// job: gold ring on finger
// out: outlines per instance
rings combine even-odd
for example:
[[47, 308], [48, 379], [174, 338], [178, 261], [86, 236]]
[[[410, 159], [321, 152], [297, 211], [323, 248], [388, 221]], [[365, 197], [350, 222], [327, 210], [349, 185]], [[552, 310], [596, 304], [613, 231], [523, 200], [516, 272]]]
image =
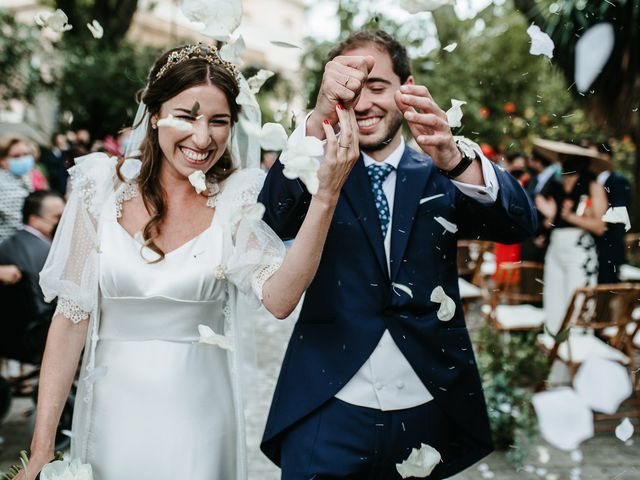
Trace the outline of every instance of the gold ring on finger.
[[349, 145], [343, 146], [345, 145], [339, 145], [340, 148], [345, 148], [347, 149], [351, 147], [350, 143]]

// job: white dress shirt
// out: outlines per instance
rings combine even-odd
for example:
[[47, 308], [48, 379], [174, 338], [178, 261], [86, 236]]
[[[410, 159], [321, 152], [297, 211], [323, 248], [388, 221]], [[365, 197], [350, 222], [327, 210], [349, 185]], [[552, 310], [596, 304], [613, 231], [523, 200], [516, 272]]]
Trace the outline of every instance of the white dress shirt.
[[[433, 397], [404, 356], [386, 328], [374, 351], [352, 378], [334, 397], [350, 404], [386, 411], [411, 408], [431, 401]], [[454, 185], [463, 193], [483, 204], [493, 204], [497, 198], [499, 186], [495, 172], [489, 160], [481, 156], [482, 167], [485, 183], [484, 187], [453, 181]], [[400, 145], [383, 161], [394, 168], [383, 183], [382, 188], [387, 199], [391, 219], [384, 241], [384, 247], [388, 268], [390, 260], [390, 249], [394, 200], [397, 176], [396, 171], [405, 149], [405, 140], [401, 139]], [[302, 137], [306, 135], [306, 120], [293, 132], [291, 136]], [[362, 152], [365, 167], [376, 162], [373, 158]]]
[[598, 175], [596, 179], [598, 184], [604, 186], [609, 178], [611, 174], [611, 170], [606, 170], [598, 174]]

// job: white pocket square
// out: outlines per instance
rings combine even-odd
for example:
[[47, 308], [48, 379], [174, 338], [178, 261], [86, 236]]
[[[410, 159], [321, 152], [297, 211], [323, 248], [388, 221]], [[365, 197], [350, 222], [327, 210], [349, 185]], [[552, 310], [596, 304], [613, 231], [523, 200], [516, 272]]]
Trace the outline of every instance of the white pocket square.
[[441, 194], [438, 194], [420, 199], [419, 204], [421, 205], [427, 202], [441, 197], [444, 196], [444, 193], [439, 193]]

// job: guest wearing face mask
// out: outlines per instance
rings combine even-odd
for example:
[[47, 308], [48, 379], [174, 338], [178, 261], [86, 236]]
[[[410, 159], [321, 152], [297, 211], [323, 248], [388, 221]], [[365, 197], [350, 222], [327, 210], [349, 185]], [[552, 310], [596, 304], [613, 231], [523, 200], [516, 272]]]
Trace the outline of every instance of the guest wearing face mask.
[[0, 139], [0, 192], [3, 192], [0, 196], [0, 243], [18, 230], [22, 226], [21, 212], [25, 198], [33, 189], [33, 183], [30, 175], [35, 165], [35, 158], [27, 140], [16, 135]]

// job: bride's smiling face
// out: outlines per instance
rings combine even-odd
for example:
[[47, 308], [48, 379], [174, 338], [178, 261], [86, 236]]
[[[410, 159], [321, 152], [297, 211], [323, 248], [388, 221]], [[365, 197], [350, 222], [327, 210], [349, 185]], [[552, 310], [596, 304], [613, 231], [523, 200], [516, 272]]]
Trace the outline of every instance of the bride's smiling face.
[[158, 126], [158, 140], [163, 156], [163, 168], [168, 168], [181, 176], [187, 177], [195, 170], [206, 172], [219, 160], [226, 148], [232, 125], [232, 118], [228, 102], [222, 90], [212, 84], [205, 84], [197, 86], [190, 87], [163, 103], [158, 116], [152, 120], [153, 124], [157, 123], [158, 119], [165, 118], [171, 115], [176, 119], [192, 124], [192, 130], [186, 131], [170, 126]]

